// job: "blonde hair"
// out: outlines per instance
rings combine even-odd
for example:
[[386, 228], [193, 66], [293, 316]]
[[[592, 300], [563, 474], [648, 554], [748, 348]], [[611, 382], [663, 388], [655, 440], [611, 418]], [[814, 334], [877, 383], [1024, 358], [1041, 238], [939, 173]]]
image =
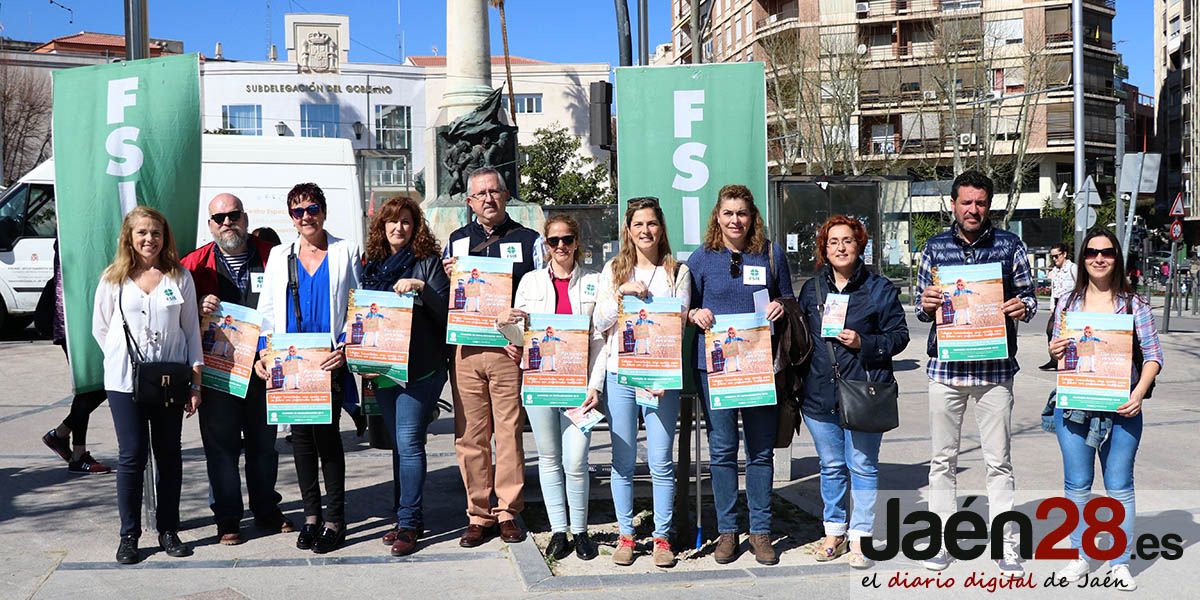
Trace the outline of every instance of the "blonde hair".
[[661, 265], [666, 272], [669, 284], [673, 287], [675, 283], [675, 273], [677, 262], [670, 249], [665, 218], [657, 197], [640, 197], [629, 200], [625, 216], [625, 225], [622, 229], [622, 245], [619, 253], [612, 261], [613, 288], [618, 288], [630, 279], [637, 262], [637, 250], [629, 231], [634, 214], [639, 210], [652, 209], [660, 225], [660, 236], [657, 246]]
[[133, 273], [137, 264], [136, 250], [133, 245], [133, 230], [137, 221], [143, 218], [148, 218], [158, 223], [162, 229], [162, 247], [157, 258], [157, 267], [166, 275], [177, 276], [182, 270], [174, 240], [168, 223], [164, 215], [156, 209], [145, 206], [137, 206], [126, 215], [123, 221], [113, 261], [102, 274], [102, 280], [119, 285]]
[[723, 186], [718, 193], [718, 198], [711, 212], [703, 243], [705, 249], [719, 251], [725, 248], [723, 237], [718, 221], [718, 217], [722, 202], [728, 200], [740, 200], [745, 202], [752, 218], [747, 238], [746, 252], [753, 254], [758, 254], [766, 252], [768, 243], [765, 233], [765, 225], [760, 212], [756, 205], [751, 191], [745, 186], [737, 184]]

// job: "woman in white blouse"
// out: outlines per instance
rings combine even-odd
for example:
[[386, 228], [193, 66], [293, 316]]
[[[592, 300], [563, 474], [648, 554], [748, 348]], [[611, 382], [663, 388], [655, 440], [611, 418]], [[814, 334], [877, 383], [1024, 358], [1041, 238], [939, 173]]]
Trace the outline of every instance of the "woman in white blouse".
[[652, 556], [655, 566], [668, 568], [676, 564], [670, 542], [675, 486], [673, 444], [680, 405], [680, 390], [641, 390], [617, 382], [618, 355], [621, 351], [626, 328], [634, 323], [620, 323], [620, 302], [623, 296], [679, 298], [682, 308], [681, 325], [690, 303], [691, 277], [687, 266], [677, 261], [670, 251], [664, 216], [657, 198], [631, 198], [626, 212], [620, 253], [605, 265], [601, 274], [593, 318], [593, 330], [607, 334], [607, 359], [596, 363], [594, 369], [606, 371], [606, 391], [611, 429], [613, 464], [611, 486], [620, 532], [617, 549], [613, 554], [614, 563], [623, 566], [632, 564], [635, 557], [633, 518], [633, 477], [637, 456], [638, 412], [642, 415], [646, 431], [647, 456], [652, 482], [654, 523]]
[[[160, 546], [171, 557], [189, 556], [192, 550], [177, 537], [182, 470], [180, 438], [184, 411], [190, 417], [201, 404], [200, 385], [203, 361], [197, 304], [192, 276], [181, 266], [168, 223], [159, 211], [139, 205], [125, 216], [113, 261], [100, 277], [93, 314], [93, 336], [104, 351], [104, 383], [118, 440], [117, 495], [122, 535], [115, 559], [122, 564], [132, 564], [141, 560], [138, 548], [144, 469], [152, 446], [158, 474], [156, 527]], [[147, 362], [188, 363], [192, 368], [191, 399], [183, 409], [175, 407], [136, 405], [133, 400], [132, 364], [126, 340], [124, 323]]]

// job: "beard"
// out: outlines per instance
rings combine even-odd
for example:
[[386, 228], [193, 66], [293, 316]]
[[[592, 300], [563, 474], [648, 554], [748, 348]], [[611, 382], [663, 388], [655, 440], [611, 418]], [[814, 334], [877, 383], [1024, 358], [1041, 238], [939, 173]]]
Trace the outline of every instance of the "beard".
[[217, 235], [215, 241], [218, 246], [227, 253], [233, 253], [239, 250], [244, 250], [250, 233], [234, 229], [222, 234]]

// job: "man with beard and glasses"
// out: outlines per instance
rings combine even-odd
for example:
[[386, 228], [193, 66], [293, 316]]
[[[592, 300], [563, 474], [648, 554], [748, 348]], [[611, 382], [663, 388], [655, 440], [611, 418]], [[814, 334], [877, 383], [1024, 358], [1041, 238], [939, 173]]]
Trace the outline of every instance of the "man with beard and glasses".
[[[251, 511], [257, 525], [269, 531], [284, 533], [294, 531], [294, 526], [284, 516], [279, 507], [281, 497], [275, 489], [278, 465], [278, 453], [275, 448], [276, 427], [267, 423], [265, 411], [265, 385], [263, 379], [251, 377], [246, 397], [242, 398], [208, 388], [203, 388], [200, 426], [210, 484], [211, 504], [221, 545], [235, 545], [241, 542], [239, 528], [244, 512], [238, 463], [245, 436], [246, 476]], [[214, 240], [183, 257], [182, 263], [193, 275], [201, 315], [209, 315], [224, 302], [255, 308], [262, 285], [262, 276], [272, 245], [248, 233], [248, 219], [241, 200], [232, 194], [221, 193], [210, 201], [208, 226]]]

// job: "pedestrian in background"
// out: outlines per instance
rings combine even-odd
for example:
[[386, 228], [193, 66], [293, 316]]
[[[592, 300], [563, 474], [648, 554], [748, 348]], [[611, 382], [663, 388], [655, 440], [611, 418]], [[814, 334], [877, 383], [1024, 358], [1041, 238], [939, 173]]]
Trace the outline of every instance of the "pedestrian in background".
[[[1051, 284], [1051, 312], [1047, 320], [1046, 330], [1047, 340], [1052, 339], [1053, 335], [1052, 327], [1056, 317], [1056, 308], [1061, 300], [1075, 287], [1077, 266], [1068, 258], [1069, 248], [1062, 242], [1052, 245], [1049, 255], [1053, 265], [1048, 274]], [[1051, 358], [1048, 362], [1038, 367], [1042, 370], [1052, 371], [1057, 369], [1057, 362]]]

